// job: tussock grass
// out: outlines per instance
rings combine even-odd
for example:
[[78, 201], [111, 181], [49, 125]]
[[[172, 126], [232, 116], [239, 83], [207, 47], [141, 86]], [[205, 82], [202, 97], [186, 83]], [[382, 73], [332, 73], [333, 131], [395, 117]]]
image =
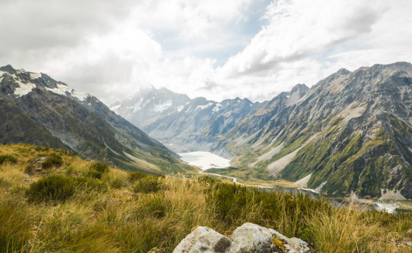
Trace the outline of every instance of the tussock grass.
[[[156, 248], [156, 252], [171, 252], [178, 243], [197, 226], [208, 226], [223, 234], [230, 235], [236, 227], [246, 222], [252, 222], [275, 229], [289, 237], [297, 236], [311, 243], [318, 252], [410, 252], [410, 248], [396, 246], [403, 240], [412, 240], [405, 232], [412, 226], [411, 216], [407, 214], [390, 215], [373, 211], [361, 211], [353, 207], [335, 209], [327, 201], [311, 199], [300, 194], [293, 195], [282, 192], [270, 192], [223, 182], [219, 179], [205, 176], [194, 178], [187, 178], [178, 175], [161, 177], [139, 173], [130, 173], [114, 169], [103, 169], [100, 178], [91, 177], [90, 171], [94, 163], [85, 161], [61, 151], [24, 145], [0, 146], [0, 154], [10, 154], [17, 158], [17, 164], [4, 163], [0, 169], [0, 252], [148, 252]], [[26, 192], [38, 193], [34, 186], [52, 178], [64, 178], [63, 181], [75, 187], [70, 196], [61, 201], [31, 201]], [[46, 171], [36, 171], [30, 176], [25, 174], [25, 168], [40, 156], [45, 157], [54, 154], [61, 156], [63, 163], [58, 167], [54, 166]], [[54, 187], [47, 185], [41, 189], [53, 192]]]

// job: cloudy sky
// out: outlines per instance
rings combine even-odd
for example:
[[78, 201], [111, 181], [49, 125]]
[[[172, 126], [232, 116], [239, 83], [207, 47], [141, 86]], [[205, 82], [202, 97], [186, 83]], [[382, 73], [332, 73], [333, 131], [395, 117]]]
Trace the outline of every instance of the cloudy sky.
[[29, 71], [44, 72], [78, 90], [93, 94], [108, 104], [132, 94], [145, 87], [165, 87], [179, 93], [185, 93], [192, 97], [201, 96], [217, 100], [226, 98], [245, 97], [259, 101], [270, 99], [279, 92], [288, 90], [297, 83], [304, 83], [309, 86], [341, 68], [352, 70], [377, 63], [390, 63], [398, 61], [412, 62], [412, 1], [406, 0], [187, 0], [0, 0], [0, 65], [12, 64], [16, 68], [23, 68]]

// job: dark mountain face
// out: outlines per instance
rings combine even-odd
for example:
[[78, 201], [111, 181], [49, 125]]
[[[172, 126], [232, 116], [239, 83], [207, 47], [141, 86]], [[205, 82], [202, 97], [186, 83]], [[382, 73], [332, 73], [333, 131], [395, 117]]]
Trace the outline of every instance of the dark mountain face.
[[273, 176], [296, 182], [301, 186], [320, 190], [328, 194], [345, 195], [354, 192], [363, 197], [379, 197], [412, 198], [412, 66], [408, 63], [397, 63], [389, 65], [378, 65], [368, 68], [362, 68], [352, 72], [341, 70], [318, 83], [299, 100], [290, 104], [284, 102], [287, 97], [281, 94], [256, 113], [243, 121], [225, 136], [220, 145], [230, 148], [236, 155], [241, 155], [239, 167], [248, 168], [252, 171], [266, 171]]
[[69, 88], [66, 84], [56, 81], [44, 74], [33, 73], [22, 70], [14, 70], [10, 65], [0, 68], [0, 111], [3, 119], [0, 125], [0, 140], [2, 144], [23, 142], [38, 145], [71, 150], [86, 158], [101, 160], [128, 170], [142, 170], [154, 173], [160, 173], [182, 171], [181, 165], [169, 150], [157, 141], [153, 139], [124, 119], [111, 111], [96, 98], [87, 94], [79, 93]]
[[220, 136], [231, 130], [236, 124], [262, 107], [263, 103], [253, 103], [247, 99], [228, 99], [221, 102], [210, 101], [200, 97], [200, 98], [191, 99], [185, 95], [177, 94], [166, 89], [158, 90], [154, 88], [141, 92], [129, 99], [112, 105], [111, 108], [134, 124], [140, 127], [151, 136], [167, 144], [172, 149], [178, 152], [194, 150], [213, 150], [216, 152], [220, 152], [213, 147]]

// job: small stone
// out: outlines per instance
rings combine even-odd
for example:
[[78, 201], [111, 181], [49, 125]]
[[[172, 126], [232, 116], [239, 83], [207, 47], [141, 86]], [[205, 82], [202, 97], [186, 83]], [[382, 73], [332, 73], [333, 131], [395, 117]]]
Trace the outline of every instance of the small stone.
[[37, 159], [36, 158], [35, 162], [41, 162], [46, 160], [46, 157], [41, 157]]

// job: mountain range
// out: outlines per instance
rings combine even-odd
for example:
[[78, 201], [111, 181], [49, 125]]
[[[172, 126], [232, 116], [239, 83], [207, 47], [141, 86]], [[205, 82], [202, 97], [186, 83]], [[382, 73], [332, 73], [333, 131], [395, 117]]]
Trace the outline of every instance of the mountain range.
[[353, 193], [366, 198], [388, 198], [403, 199], [412, 197], [412, 64], [403, 62], [363, 67], [352, 72], [342, 69], [319, 82], [311, 88], [299, 83], [289, 92], [281, 93], [268, 102], [260, 103], [238, 98], [216, 102], [201, 97], [192, 99], [185, 95], [175, 93], [166, 89], [146, 89], [127, 99], [113, 103], [109, 108], [93, 96], [78, 92], [44, 74], [17, 70], [9, 65], [0, 68], [0, 111], [2, 118], [0, 125], [0, 144], [27, 142], [36, 145], [53, 147], [77, 153], [85, 158], [100, 160], [127, 170], [138, 170], [159, 174], [195, 171], [189, 166], [182, 164], [174, 152], [197, 151], [209, 151], [232, 158], [232, 167], [220, 169], [211, 169], [210, 172], [251, 180], [265, 180], [280, 179], [294, 182], [298, 187], [310, 188], [331, 196], [347, 196]]
[[22, 69], [17, 70], [9, 65], [0, 68], [0, 113], [2, 119], [0, 123], [0, 144], [17, 143], [28, 143], [41, 146], [47, 146], [74, 152], [88, 159], [96, 159], [127, 170], [138, 170], [153, 173], [161, 173], [184, 172], [192, 169], [188, 166], [182, 165], [174, 153], [169, 150], [161, 143], [153, 139], [136, 127], [112, 111], [95, 97], [88, 94], [77, 92], [69, 87], [65, 83], [55, 80], [43, 73], [28, 72]]
[[165, 88], [157, 89], [152, 87], [142, 91], [123, 101], [119, 101], [111, 105], [110, 108], [140, 128], [154, 138], [160, 141], [176, 152], [184, 152], [202, 150], [211, 150], [222, 155], [229, 155], [225, 149], [218, 150], [214, 147], [221, 135], [223, 135], [228, 132], [246, 117], [254, 113], [265, 104], [257, 102], [254, 103], [247, 99], [227, 99], [220, 102], [208, 100], [202, 97], [191, 99], [186, 95], [175, 93]]
[[224, 169], [212, 169], [210, 172], [247, 179], [282, 179], [294, 182], [297, 186], [311, 188], [329, 195], [345, 196], [355, 192], [360, 197], [405, 198], [412, 198], [412, 108], [411, 104], [412, 80], [412, 64], [400, 62], [388, 65], [377, 65], [361, 68], [352, 72], [342, 69], [319, 82], [310, 89], [303, 84], [298, 84], [289, 92], [283, 92], [267, 103], [253, 103], [246, 99], [230, 99], [219, 102], [209, 101], [203, 98], [191, 99], [184, 95], [174, 93], [165, 89], [152, 89], [111, 106], [115, 111], [143, 129], [150, 135], [164, 142], [178, 146], [177, 151], [188, 150], [207, 150], [233, 158], [232, 167]]
[[[239, 157], [236, 171], [237, 175], [263, 177], [268, 173], [275, 178], [296, 182], [298, 186], [312, 188], [330, 195], [347, 195], [355, 193], [363, 197], [402, 198], [412, 198], [412, 67], [410, 63], [399, 62], [394, 64], [364, 67], [352, 72], [342, 69], [319, 82], [309, 90], [300, 92], [302, 96], [299, 100], [292, 102], [285, 102], [288, 97], [282, 94], [276, 97], [263, 108], [241, 122], [221, 139], [219, 145], [228, 149], [235, 155]], [[234, 172], [233, 167], [226, 172]]]

